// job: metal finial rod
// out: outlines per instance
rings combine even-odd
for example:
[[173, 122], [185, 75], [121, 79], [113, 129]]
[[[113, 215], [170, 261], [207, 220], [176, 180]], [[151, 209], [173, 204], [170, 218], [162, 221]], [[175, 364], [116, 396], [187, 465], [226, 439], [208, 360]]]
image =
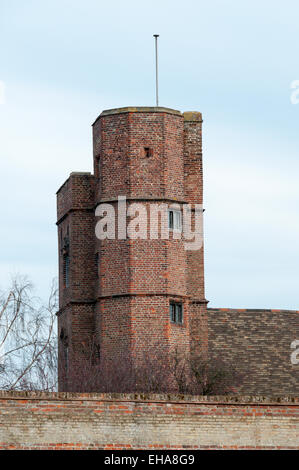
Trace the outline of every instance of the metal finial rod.
[[155, 52], [156, 70], [156, 104], [157, 108], [159, 106], [158, 91], [158, 39], [159, 35], [157, 34], [152, 35], [155, 37]]

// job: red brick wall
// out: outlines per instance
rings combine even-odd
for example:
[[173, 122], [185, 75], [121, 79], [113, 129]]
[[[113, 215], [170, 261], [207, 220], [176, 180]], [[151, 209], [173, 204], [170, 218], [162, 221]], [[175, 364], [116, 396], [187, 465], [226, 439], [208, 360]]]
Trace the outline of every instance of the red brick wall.
[[277, 398], [236, 396], [232, 397], [193, 397], [153, 395], [87, 394], [66, 394], [23, 392], [0, 392], [0, 449], [124, 449], [295, 449], [299, 450], [299, 399], [284, 397]]
[[[58, 237], [59, 263], [59, 290], [60, 308], [65, 306], [71, 301], [84, 301], [94, 299], [94, 276], [95, 278], [94, 266], [94, 179], [92, 175], [88, 174], [72, 173], [69, 178], [57, 193]], [[63, 271], [63, 256], [64, 240], [66, 236], [69, 244], [70, 264], [70, 280], [68, 288], [64, 288]]]
[[[64, 378], [76, 367], [76, 361], [81, 360], [83, 352], [82, 344], [88, 342], [92, 336], [94, 329], [94, 288], [95, 277], [94, 254], [94, 177], [88, 173], [72, 173], [68, 179], [57, 193], [58, 239], [59, 261], [59, 310], [58, 314], [59, 356], [59, 367], [60, 389], [64, 390], [68, 388]], [[70, 259], [69, 270], [69, 285], [65, 287], [64, 276], [64, 254], [66, 250]], [[64, 247], [67, 239], [67, 249]], [[66, 346], [68, 350], [66, 357]], [[68, 356], [68, 367], [66, 362]], [[59, 337], [63, 334], [63, 338]]]
[[[186, 278], [187, 295], [191, 297], [189, 309], [189, 318], [191, 345], [192, 349], [197, 352], [207, 353], [208, 343], [208, 329], [206, 313], [206, 306], [204, 284], [204, 249], [202, 244], [200, 250], [194, 251], [190, 250], [186, 252], [186, 263], [187, 267]], [[185, 198], [189, 203], [194, 204], [203, 205], [203, 174], [202, 151], [202, 117], [201, 113], [195, 112], [184, 112], [184, 178]]]
[[[204, 301], [203, 264], [203, 251], [188, 253], [185, 249], [183, 240], [144, 240], [97, 240], [94, 233], [95, 218], [93, 210], [101, 201], [113, 204], [117, 213], [117, 196], [126, 196], [129, 204], [142, 201], [149, 211], [150, 203], [169, 203], [202, 202], [201, 113], [188, 113], [184, 115], [177, 111], [164, 108], [122, 108], [103, 112], [93, 125], [94, 163], [95, 176], [73, 173], [58, 192], [58, 221], [60, 241], [60, 299], [59, 332], [65, 326], [68, 330], [70, 361], [75, 361], [75, 344], [85, 341], [89, 330], [91, 335], [96, 332], [102, 358], [117, 357], [123, 361], [125, 357], [143, 355], [153, 348], [157, 351], [160, 346], [164, 356], [175, 346], [187, 354], [190, 349], [190, 327], [194, 332], [198, 325], [198, 309], [189, 307], [190, 296]], [[63, 258], [61, 250], [67, 229], [69, 234], [70, 252], [70, 286], [66, 289], [63, 284]], [[178, 300], [184, 303], [184, 325], [171, 325], [169, 315], [169, 300]], [[94, 260], [98, 252], [98, 278], [95, 271]], [[80, 301], [80, 316], [74, 314], [75, 308]], [[204, 315], [205, 303], [202, 303], [200, 315]], [[196, 332], [196, 342], [200, 339], [201, 332]], [[144, 150], [150, 147], [150, 157]], [[94, 305], [94, 319], [90, 318]]]
[[[107, 350], [117, 350], [120, 355], [125, 353], [124, 348], [130, 347], [133, 354], [142, 355], [154, 346], [154, 350], [161, 348], [161, 354], [175, 345], [185, 352], [189, 352], [190, 340], [189, 333], [189, 312], [187, 298], [187, 282], [193, 277], [193, 295], [196, 291], [196, 297], [203, 298], [203, 259], [200, 253], [200, 274], [192, 268], [188, 273], [188, 262], [197, 262], [199, 258], [189, 257], [181, 240], [137, 240], [95, 241], [100, 253], [100, 293], [98, 311], [103, 311], [102, 315], [97, 315], [96, 320], [102, 354]], [[202, 198], [202, 174], [198, 170], [201, 166], [201, 117], [195, 121], [195, 131], [193, 127], [193, 121], [187, 122], [187, 129], [184, 130], [184, 116], [173, 110], [143, 109], [136, 110], [114, 110], [102, 113], [94, 126], [95, 167], [100, 168], [96, 193], [99, 201], [112, 201], [120, 195], [124, 195], [132, 202], [143, 202], [149, 213], [149, 202], [159, 204], [165, 202], [186, 200], [185, 195], [195, 185], [199, 193], [195, 198], [199, 203]], [[170, 324], [169, 315], [169, 301], [173, 298], [184, 301], [184, 324], [180, 326]], [[190, 179], [184, 187], [186, 158]], [[151, 151], [151, 157], [146, 156], [144, 148], [149, 147]], [[184, 153], [184, 143], [188, 148]], [[199, 281], [200, 287], [194, 287]], [[192, 170], [194, 163], [196, 168]]]
[[[210, 360], [221, 359], [236, 366], [245, 377], [241, 389], [242, 393], [281, 394], [299, 394], [297, 366], [290, 363], [290, 343], [299, 337], [298, 312], [255, 310], [210, 309], [207, 317], [204, 289], [204, 250], [186, 251], [182, 240], [163, 240], [97, 240], [94, 233], [96, 204], [106, 201], [114, 205], [117, 215], [117, 196], [127, 196], [127, 203], [143, 202], [148, 210], [150, 203], [177, 203], [181, 208], [186, 203], [203, 204], [202, 117], [199, 112], [180, 112], [164, 108], [121, 108], [103, 112], [93, 125], [94, 175], [73, 172], [57, 193], [60, 308], [58, 316], [59, 335], [64, 331], [64, 339], [59, 342], [59, 361], [60, 390], [68, 390], [61, 377], [65, 375], [65, 344], [68, 344], [69, 371], [76, 367], [76, 361], [84, 357], [82, 346], [96, 333], [102, 360], [112, 359], [124, 362], [130, 355], [139, 356], [152, 349], [167, 360], [170, 350], [176, 347], [188, 353], [191, 347], [207, 353], [208, 339]], [[184, 325], [171, 325], [168, 308], [170, 299], [182, 301], [184, 305]], [[66, 239], [68, 240], [70, 257], [70, 284], [65, 288], [63, 278], [63, 261]], [[145, 147], [151, 148], [150, 157], [146, 156]], [[98, 253], [98, 270], [94, 261]]]
[[[203, 205], [203, 176], [202, 153], [202, 117], [201, 113], [187, 112], [184, 115], [184, 177], [185, 199], [191, 204]], [[197, 251], [187, 251], [188, 275], [187, 274], [188, 294], [199, 301], [205, 299], [204, 288], [204, 252], [203, 247]]]

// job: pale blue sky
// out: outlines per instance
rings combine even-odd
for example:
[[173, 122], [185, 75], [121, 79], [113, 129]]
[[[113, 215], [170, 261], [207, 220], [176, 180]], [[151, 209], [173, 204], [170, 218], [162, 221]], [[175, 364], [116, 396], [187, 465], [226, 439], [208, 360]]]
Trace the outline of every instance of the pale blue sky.
[[205, 243], [206, 295], [212, 307], [287, 308], [298, 309], [299, 263], [299, 184], [299, 105], [291, 105], [291, 81], [299, 79], [298, 50], [298, 27], [299, 5], [296, 1], [173, 1], [140, 1], [50, 0], [0, 0], [0, 80], [5, 86], [5, 101], [0, 107], [1, 206], [0, 288], [6, 285], [13, 272], [28, 273], [42, 295], [46, 295], [51, 279], [57, 272], [56, 219], [55, 192], [71, 171], [92, 170], [91, 124], [103, 109], [123, 106], [154, 105], [154, 33], [159, 33], [160, 105], [182, 110], [195, 110], [203, 112], [204, 125]]

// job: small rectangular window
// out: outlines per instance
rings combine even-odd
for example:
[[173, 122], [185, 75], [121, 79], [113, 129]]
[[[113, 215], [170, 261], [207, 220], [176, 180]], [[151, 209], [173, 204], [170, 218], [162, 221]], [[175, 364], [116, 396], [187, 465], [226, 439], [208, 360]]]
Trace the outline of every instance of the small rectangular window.
[[152, 149], [149, 147], [144, 147], [144, 153], [145, 157], [150, 158], [152, 155]]
[[169, 228], [172, 229], [173, 229], [173, 211], [169, 211]]
[[170, 302], [170, 318], [171, 322], [179, 324], [182, 324], [183, 322], [183, 304], [179, 302]]
[[170, 318], [172, 322], [175, 322], [175, 305], [174, 303], [170, 303]]
[[183, 308], [182, 304], [177, 304], [176, 306], [177, 312], [177, 316], [176, 314], [177, 319], [177, 323], [178, 323], [182, 324], [183, 322]]
[[182, 228], [181, 212], [180, 210], [176, 210], [170, 209], [169, 212], [169, 218], [168, 216], [169, 222], [169, 229], [182, 231], [181, 230]]

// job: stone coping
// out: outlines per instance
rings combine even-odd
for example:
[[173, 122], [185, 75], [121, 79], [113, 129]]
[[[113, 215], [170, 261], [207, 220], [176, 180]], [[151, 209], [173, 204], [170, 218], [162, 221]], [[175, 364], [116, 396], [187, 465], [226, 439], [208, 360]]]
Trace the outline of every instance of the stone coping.
[[193, 121], [202, 122], [202, 113], [195, 111], [190, 111], [182, 113], [178, 110], [170, 108], [164, 107], [146, 107], [140, 106], [142, 107], [124, 107], [112, 109], [104, 110], [96, 119], [92, 125], [94, 125], [101, 117], [118, 114], [127, 113], [165, 113], [175, 115], [181, 117], [186, 121]]
[[160, 113], [165, 113], [175, 115], [182, 117], [182, 115], [180, 111], [165, 107], [120, 107], [122, 108], [117, 108], [105, 110], [99, 115], [93, 123], [92, 126], [102, 117], [112, 115], [126, 113]]
[[194, 111], [188, 111], [183, 113], [184, 119], [186, 121], [191, 121], [202, 122], [202, 113]]
[[171, 108], [163, 107], [148, 107], [144, 106], [132, 107], [128, 106], [130, 107], [124, 107], [105, 110], [99, 115], [101, 116], [105, 116], [115, 114], [134, 112], [145, 113], [165, 113], [172, 114], [180, 116], [182, 115], [180, 111]]
[[293, 396], [268, 396], [262, 395], [258, 396], [244, 395], [205, 396], [198, 396], [175, 394], [159, 394], [147, 393], [143, 394], [127, 393], [84, 393], [62, 392], [23, 391], [5, 391], [0, 391], [0, 400], [32, 400], [61, 401], [59, 400], [74, 401], [127, 402], [175, 403], [182, 404], [201, 404], [205, 405], [213, 404], [230, 405], [279, 406], [299, 406], [299, 397]]

